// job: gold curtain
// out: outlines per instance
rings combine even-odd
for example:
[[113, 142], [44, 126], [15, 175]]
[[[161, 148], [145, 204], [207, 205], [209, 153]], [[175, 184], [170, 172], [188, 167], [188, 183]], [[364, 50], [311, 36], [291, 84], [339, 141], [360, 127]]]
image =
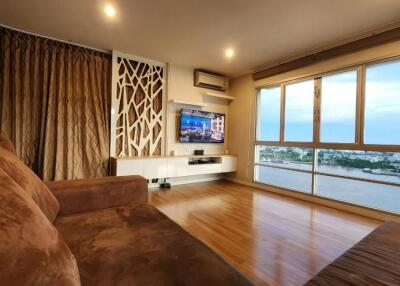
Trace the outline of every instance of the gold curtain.
[[3, 28], [0, 29], [0, 131], [12, 140], [21, 159], [37, 173], [44, 180], [72, 179], [104, 176], [108, 174], [109, 149], [109, 140], [111, 65], [111, 55], [64, 43]]

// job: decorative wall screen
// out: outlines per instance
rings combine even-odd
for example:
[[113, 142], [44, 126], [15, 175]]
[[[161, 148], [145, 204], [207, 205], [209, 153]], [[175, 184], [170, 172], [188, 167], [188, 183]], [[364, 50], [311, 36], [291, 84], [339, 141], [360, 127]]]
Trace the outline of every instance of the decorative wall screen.
[[162, 155], [163, 151], [164, 113], [165, 69], [165, 64], [130, 56], [119, 52], [113, 52], [112, 101], [111, 155], [119, 157]]

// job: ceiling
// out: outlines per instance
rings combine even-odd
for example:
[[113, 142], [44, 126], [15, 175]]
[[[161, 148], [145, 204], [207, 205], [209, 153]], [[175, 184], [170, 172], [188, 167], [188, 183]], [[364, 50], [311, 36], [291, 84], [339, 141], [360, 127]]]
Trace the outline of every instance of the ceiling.
[[[388, 25], [393, 24], [400, 20], [400, 0], [141, 0], [113, 0], [107, 1], [95, 0], [0, 0], [0, 23], [12, 27], [101, 49], [110, 50], [114, 49], [139, 56], [172, 63], [219, 72], [229, 76], [243, 74], [277, 62], [286, 58], [300, 56], [307, 51], [326, 46], [338, 41]], [[103, 11], [106, 3], [114, 4], [118, 15], [113, 19], [107, 18]], [[229, 60], [224, 57], [224, 51], [230, 46], [236, 53], [233, 59]]]

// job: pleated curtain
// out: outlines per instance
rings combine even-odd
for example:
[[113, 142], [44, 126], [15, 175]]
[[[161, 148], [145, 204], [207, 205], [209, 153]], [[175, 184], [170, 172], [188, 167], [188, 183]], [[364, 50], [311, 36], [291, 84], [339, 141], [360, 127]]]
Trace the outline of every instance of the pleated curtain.
[[107, 176], [109, 167], [109, 140], [111, 65], [111, 55], [65, 43], [0, 27], [0, 132], [12, 140], [20, 158], [44, 180], [60, 180]]

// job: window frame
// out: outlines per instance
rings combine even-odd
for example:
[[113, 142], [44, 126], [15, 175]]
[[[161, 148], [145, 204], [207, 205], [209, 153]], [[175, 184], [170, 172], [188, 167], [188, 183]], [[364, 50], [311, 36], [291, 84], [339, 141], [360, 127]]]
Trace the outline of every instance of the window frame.
[[[304, 78], [297, 80], [283, 83], [281, 87], [281, 95], [282, 93], [281, 100], [281, 106], [283, 106], [283, 109], [281, 109], [281, 131], [280, 142], [293, 143], [310, 143], [314, 141], [316, 129], [315, 130], [315, 126], [316, 104], [316, 85], [315, 78]], [[285, 136], [286, 116], [286, 86], [307, 81], [311, 81], [312, 80], [314, 84], [313, 109], [313, 120], [312, 127], [313, 125], [312, 136], [312, 140], [310, 141], [289, 141], [285, 140]]]
[[[256, 115], [255, 124], [255, 133], [254, 133], [256, 141], [260, 141], [261, 140], [257, 140], [258, 137], [259, 139], [260, 131], [260, 123], [258, 119], [261, 114], [260, 109], [260, 105], [261, 90], [264, 89], [270, 89], [278, 87], [280, 87], [280, 85], [270, 85], [267, 87], [263, 87], [256, 89], [256, 98], [255, 102], [256, 106], [256, 110], [255, 115]], [[282, 93], [281, 91], [280, 108], [280, 126], [279, 124], [280, 129], [281, 130], [282, 110]], [[262, 142], [280, 142], [278, 141], [261, 141]], [[280, 131], [279, 132], [279, 139], [281, 135], [281, 131]]]
[[[333, 73], [324, 74], [315, 79], [318, 80], [318, 85], [316, 86], [317, 90], [318, 103], [317, 118], [317, 124], [318, 132], [316, 135], [316, 141], [322, 144], [330, 145], [334, 144], [349, 145], [357, 145], [360, 141], [360, 131], [362, 128], [361, 123], [359, 119], [361, 110], [362, 108], [360, 104], [362, 100], [362, 96], [360, 86], [362, 83], [363, 72], [361, 67], [356, 68], [351, 68], [343, 70], [338, 71]], [[322, 79], [323, 77], [335, 75], [347, 72], [356, 71], [356, 93], [355, 112], [355, 116], [354, 121], [355, 119], [354, 138], [354, 143], [347, 143], [325, 142], [321, 142], [321, 136], [320, 132], [321, 128], [321, 115], [322, 93]]]
[[[312, 180], [311, 193], [309, 195], [340, 202], [347, 203], [363, 207], [377, 209], [372, 207], [347, 202], [324, 197], [316, 194], [316, 179], [318, 175], [329, 176], [339, 178], [348, 179], [393, 186], [400, 187], [400, 183], [381, 181], [363, 178], [355, 178], [351, 176], [337, 175], [318, 171], [316, 167], [318, 158], [317, 154], [319, 149], [358, 150], [388, 152], [400, 152], [400, 145], [364, 144], [365, 114], [365, 103], [366, 71], [367, 67], [383, 63], [396, 61], [400, 61], [400, 56], [397, 56], [358, 64], [339, 69], [289, 80], [277, 82], [272, 84], [256, 87], [256, 96], [257, 94], [255, 119], [256, 125], [255, 136], [253, 141], [253, 182], [264, 185], [290, 191], [298, 192], [298, 191], [267, 184], [256, 180], [255, 175], [255, 170], [256, 166], [263, 166], [300, 172], [312, 173]], [[355, 70], [357, 72], [356, 89], [355, 133], [355, 143], [348, 143], [320, 142], [321, 116], [321, 87], [322, 77]], [[285, 141], [284, 137], [285, 121], [286, 85], [301, 82], [301, 81], [314, 80], [314, 95], [313, 142], [305, 142]], [[261, 89], [266, 88], [276, 87], [279, 86], [281, 91], [280, 130], [280, 137], [279, 141], [265, 141], [257, 140], [258, 128], [259, 128], [258, 111], [259, 106], [258, 95]], [[311, 171], [304, 170], [288, 167], [272, 166], [257, 162], [257, 146], [303, 147], [313, 149], [313, 159]], [[385, 210], [380, 210], [389, 213], [396, 213]]]
[[[397, 57], [393, 57], [369, 62], [363, 65], [362, 64], [363, 70], [363, 76], [361, 84], [362, 92], [361, 90], [362, 97], [361, 124], [360, 141], [362, 146], [364, 146], [372, 148], [380, 148], [384, 149], [388, 148], [391, 150], [400, 150], [400, 144], [396, 145], [390, 144], [365, 144], [364, 142], [365, 120], [365, 105], [366, 83], [366, 71], [367, 67], [382, 64], [398, 61], [400, 65], [400, 56], [395, 56]], [[392, 151], [395, 152], [397, 151]]]

